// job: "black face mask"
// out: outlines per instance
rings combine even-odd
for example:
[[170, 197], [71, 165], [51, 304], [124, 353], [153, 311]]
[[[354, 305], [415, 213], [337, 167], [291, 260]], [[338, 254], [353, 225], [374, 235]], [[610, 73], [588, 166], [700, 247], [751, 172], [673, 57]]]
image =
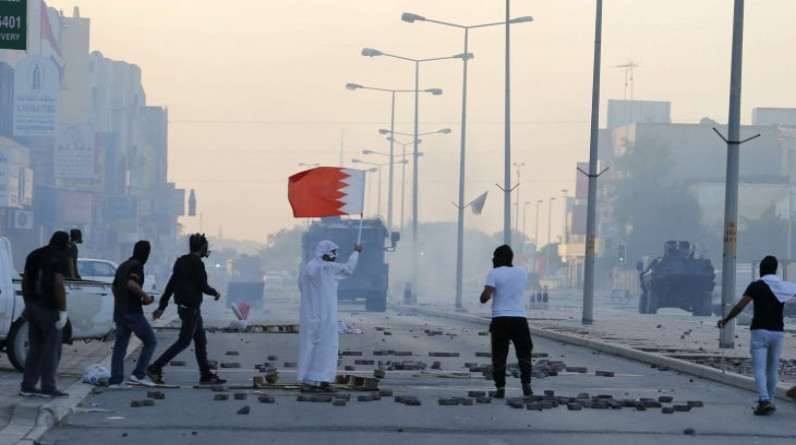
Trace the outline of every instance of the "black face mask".
[[328, 255], [324, 255], [322, 256], [322, 260], [329, 262], [335, 262], [337, 258], [337, 250], [333, 250], [332, 252], [333, 256]]

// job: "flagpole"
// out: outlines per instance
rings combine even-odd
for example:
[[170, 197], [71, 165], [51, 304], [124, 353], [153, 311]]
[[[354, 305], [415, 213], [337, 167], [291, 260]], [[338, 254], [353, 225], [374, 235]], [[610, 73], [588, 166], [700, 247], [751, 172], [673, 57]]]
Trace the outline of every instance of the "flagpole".
[[361, 238], [363, 223], [363, 215], [361, 212], [360, 216], [359, 231], [358, 229], [357, 245], [361, 244]]

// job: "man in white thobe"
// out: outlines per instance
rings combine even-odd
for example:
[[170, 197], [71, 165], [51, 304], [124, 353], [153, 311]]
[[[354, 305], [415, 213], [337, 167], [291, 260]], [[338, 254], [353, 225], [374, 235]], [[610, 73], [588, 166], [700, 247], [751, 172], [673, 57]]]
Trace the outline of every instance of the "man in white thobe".
[[319, 242], [316, 248], [315, 257], [304, 266], [299, 281], [301, 295], [300, 312], [300, 343], [298, 380], [306, 385], [304, 389], [313, 392], [333, 392], [329, 384], [335, 380], [338, 356], [337, 307], [337, 299], [338, 281], [349, 277], [355, 270], [362, 247], [356, 244], [346, 264], [335, 263], [339, 247], [331, 241], [325, 240]]

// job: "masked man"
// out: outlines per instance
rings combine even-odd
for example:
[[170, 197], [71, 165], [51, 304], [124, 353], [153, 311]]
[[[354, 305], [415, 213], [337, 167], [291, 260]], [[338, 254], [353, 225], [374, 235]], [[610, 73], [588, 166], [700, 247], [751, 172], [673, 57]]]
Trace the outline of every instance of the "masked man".
[[357, 243], [346, 264], [335, 263], [338, 253], [338, 246], [331, 241], [325, 240], [318, 243], [314, 258], [304, 266], [299, 281], [301, 295], [300, 312], [300, 336], [299, 369], [297, 379], [305, 384], [304, 392], [333, 392], [329, 385], [335, 379], [338, 355], [337, 310], [337, 299], [338, 281], [349, 277], [355, 270], [362, 247]]

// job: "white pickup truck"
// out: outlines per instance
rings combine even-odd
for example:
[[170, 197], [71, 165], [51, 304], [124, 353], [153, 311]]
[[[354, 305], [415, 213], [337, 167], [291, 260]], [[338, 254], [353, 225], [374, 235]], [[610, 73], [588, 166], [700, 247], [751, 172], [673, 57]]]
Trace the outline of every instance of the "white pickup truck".
[[[71, 340], [105, 339], [113, 330], [113, 298], [110, 284], [100, 282], [80, 280], [66, 280], [67, 308], [69, 323], [65, 329], [69, 331], [71, 324]], [[19, 370], [23, 370], [28, 344], [28, 323], [20, 317], [24, 308], [24, 303], [21, 293], [21, 275], [15, 271], [12, 259], [10, 241], [6, 238], [0, 237], [0, 348], [5, 350], [12, 365]]]

